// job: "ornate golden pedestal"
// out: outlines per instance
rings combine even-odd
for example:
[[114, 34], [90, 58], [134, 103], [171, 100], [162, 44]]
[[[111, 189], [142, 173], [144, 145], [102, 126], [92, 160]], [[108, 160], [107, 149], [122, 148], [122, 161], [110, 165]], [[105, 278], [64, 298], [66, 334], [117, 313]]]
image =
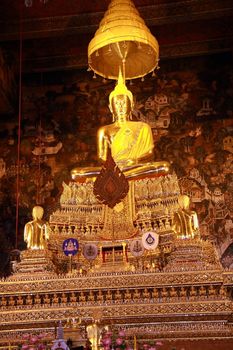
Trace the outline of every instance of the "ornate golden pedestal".
[[[170, 175], [159, 178], [139, 180], [134, 182], [129, 195], [133, 200], [128, 201], [130, 208], [117, 208], [117, 212], [111, 211], [110, 217], [108, 209], [96, 200], [91, 191], [92, 183], [80, 184], [72, 182], [65, 186], [61, 199], [61, 208], [52, 214], [50, 220], [50, 237], [47, 251], [27, 251], [23, 252], [15, 274], [0, 283], [0, 344], [12, 345], [21, 342], [24, 333], [46, 331], [51, 340], [55, 337], [55, 328], [59, 321], [69, 325], [71, 319], [82, 321], [78, 326], [79, 334], [85, 335], [86, 327], [98, 319], [100, 325], [110, 325], [116, 329], [124, 328], [131, 345], [135, 334], [139, 343], [147, 342], [152, 339], [207, 339], [212, 338], [227, 339], [232, 337], [232, 296], [233, 275], [232, 271], [224, 271], [219, 263], [213, 246], [208, 242], [204, 242], [199, 239], [175, 239], [172, 224], [173, 213], [177, 210], [177, 199], [179, 192], [176, 176]], [[140, 239], [145, 232], [151, 230], [156, 231], [159, 235], [159, 244], [155, 250], [145, 252], [140, 256], [133, 256], [130, 247], [132, 240]], [[123, 239], [122, 234], [110, 237], [108, 217], [114, 221], [115, 214], [120, 215], [123, 209], [129, 214], [123, 225], [131, 225], [132, 233]], [[80, 245], [79, 253], [74, 257], [72, 273], [68, 273], [69, 258], [62, 253], [62, 242], [68, 238], [77, 238]], [[83, 254], [83, 247], [88, 242], [94, 244], [99, 249], [95, 260], [87, 260]], [[77, 328], [69, 326], [65, 332], [66, 337], [77, 337]], [[81, 344], [84, 339], [77, 339], [77, 344]], [[49, 271], [54, 266], [56, 272]]]
[[17, 274], [17, 280], [21, 274], [24, 278], [26, 273], [27, 276], [37, 276], [37, 278], [39, 274], [47, 275], [48, 276], [53, 270], [53, 266], [51, 262], [51, 258], [48, 250], [41, 249], [35, 250], [33, 250], [29, 249], [22, 252], [20, 258], [21, 261], [17, 264], [16, 268]]
[[221, 268], [221, 265], [217, 257], [217, 253], [212, 243], [208, 241], [204, 241], [199, 238], [194, 239], [178, 239], [174, 240], [173, 244], [173, 248], [168, 258], [168, 264], [164, 267], [164, 271], [201, 271]]

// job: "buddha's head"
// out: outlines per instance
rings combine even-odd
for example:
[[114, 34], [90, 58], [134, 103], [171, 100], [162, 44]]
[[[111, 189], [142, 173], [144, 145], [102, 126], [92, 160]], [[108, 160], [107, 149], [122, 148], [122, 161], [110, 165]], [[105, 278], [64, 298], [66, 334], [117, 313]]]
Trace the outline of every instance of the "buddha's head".
[[110, 93], [109, 98], [109, 108], [113, 115], [116, 121], [123, 122], [129, 119], [129, 117], [133, 108], [133, 96], [130, 90], [128, 90], [124, 82], [124, 80], [120, 70], [117, 84], [112, 92]]
[[44, 209], [40, 206], [34, 206], [32, 211], [32, 215], [35, 220], [41, 220], [43, 216], [44, 212]]
[[178, 202], [179, 206], [183, 209], [189, 209], [190, 203], [190, 198], [186, 195], [180, 195], [178, 198]]

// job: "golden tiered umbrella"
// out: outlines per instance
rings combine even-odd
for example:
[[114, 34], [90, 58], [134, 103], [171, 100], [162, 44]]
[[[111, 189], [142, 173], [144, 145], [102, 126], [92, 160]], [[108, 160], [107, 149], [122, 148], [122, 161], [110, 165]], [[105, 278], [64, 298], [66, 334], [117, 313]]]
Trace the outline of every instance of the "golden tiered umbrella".
[[158, 66], [159, 52], [158, 42], [145, 24], [144, 20], [140, 17], [139, 13], [131, 0], [112, 0], [93, 38], [90, 42], [88, 48], [88, 63], [90, 68], [97, 74], [109, 79], [118, 79], [119, 67], [122, 67], [123, 73], [125, 79], [132, 79], [142, 77], [151, 72]]

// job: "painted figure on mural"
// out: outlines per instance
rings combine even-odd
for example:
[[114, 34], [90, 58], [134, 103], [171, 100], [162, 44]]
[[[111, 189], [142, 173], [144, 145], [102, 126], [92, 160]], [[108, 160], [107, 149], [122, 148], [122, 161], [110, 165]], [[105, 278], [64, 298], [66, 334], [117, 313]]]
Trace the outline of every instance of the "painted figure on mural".
[[[153, 153], [154, 145], [152, 131], [148, 123], [131, 120], [131, 113], [133, 109], [133, 94], [127, 89], [120, 71], [117, 85], [113, 91], [109, 94], [109, 107], [113, 117], [113, 123], [102, 127], [98, 131], [97, 137], [98, 157], [101, 163], [107, 160], [108, 149], [111, 149], [111, 153], [114, 160], [118, 166], [124, 173], [127, 178], [132, 178], [137, 176], [141, 176], [154, 173], [162, 175], [169, 173], [170, 165], [167, 161], [161, 161], [157, 162], [153, 161]], [[71, 170], [71, 175], [74, 180], [87, 177], [90, 178], [94, 178], [99, 174], [101, 167], [78, 167]]]
[[27, 244], [27, 248], [30, 249], [44, 249], [49, 236], [47, 223], [41, 218], [43, 218], [44, 210], [41, 206], [35, 206], [32, 211], [33, 220], [27, 223], [26, 224], [24, 228], [24, 239]]
[[196, 212], [190, 209], [190, 200], [188, 196], [186, 195], [180, 195], [178, 198], [179, 209], [175, 212], [173, 219], [173, 228], [176, 234], [177, 238], [194, 238], [199, 235], [199, 227], [198, 220]]

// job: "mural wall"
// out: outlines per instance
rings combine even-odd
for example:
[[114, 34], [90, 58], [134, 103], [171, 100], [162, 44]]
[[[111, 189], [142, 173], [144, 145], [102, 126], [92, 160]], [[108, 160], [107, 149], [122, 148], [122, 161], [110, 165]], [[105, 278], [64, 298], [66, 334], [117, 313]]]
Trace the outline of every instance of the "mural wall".
[[[199, 57], [162, 61], [161, 68], [155, 76], [147, 76], [144, 81], [136, 80], [128, 84], [135, 98], [134, 120], [141, 120], [151, 124], [155, 143], [154, 157], [156, 160], [165, 159], [171, 162], [177, 174], [182, 192], [188, 194], [192, 200], [192, 205], [198, 214], [203, 238], [208, 238], [215, 242], [224, 266], [229, 268], [233, 263], [233, 187], [233, 81], [232, 54], [225, 53], [212, 56]], [[31, 217], [32, 206], [39, 203], [44, 207], [47, 218], [58, 205], [63, 182], [70, 182], [70, 171], [74, 166], [97, 165], [96, 144], [96, 135], [98, 127], [112, 122], [112, 117], [108, 107], [108, 96], [114, 86], [112, 81], [105, 82], [99, 77], [93, 79], [91, 71], [65, 71], [49, 73], [24, 75], [22, 90], [22, 115], [19, 128], [18, 104], [14, 88], [5, 94], [6, 103], [0, 105], [0, 168], [1, 246], [9, 250], [13, 249], [15, 240], [16, 200], [18, 193], [19, 205], [19, 224], [18, 249], [24, 249], [23, 226]], [[20, 150], [20, 167], [18, 160], [18, 150]], [[1, 83], [0, 96], [3, 94]]]

